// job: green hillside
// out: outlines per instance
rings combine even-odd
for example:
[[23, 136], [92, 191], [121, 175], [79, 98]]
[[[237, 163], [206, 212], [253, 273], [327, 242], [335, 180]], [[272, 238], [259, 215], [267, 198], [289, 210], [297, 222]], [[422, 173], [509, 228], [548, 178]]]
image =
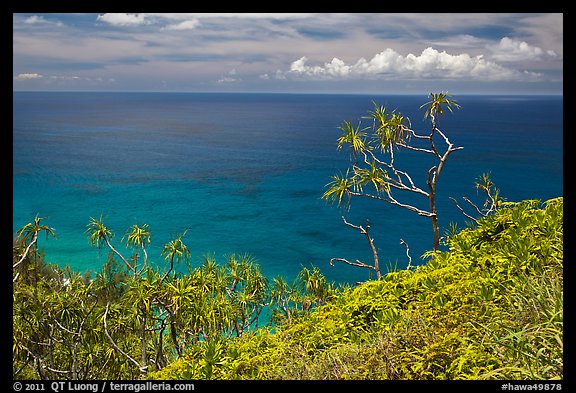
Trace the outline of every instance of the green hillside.
[[414, 269], [390, 272], [379, 281], [370, 281], [346, 291], [309, 314], [290, 319], [275, 329], [265, 328], [230, 339], [214, 338], [189, 347], [183, 356], [159, 371], [149, 374], [148, 378], [169, 380], [174, 379], [563, 379], [563, 197], [544, 202], [528, 201], [506, 204], [492, 215], [445, 239], [450, 251], [426, 255], [427, 263]]

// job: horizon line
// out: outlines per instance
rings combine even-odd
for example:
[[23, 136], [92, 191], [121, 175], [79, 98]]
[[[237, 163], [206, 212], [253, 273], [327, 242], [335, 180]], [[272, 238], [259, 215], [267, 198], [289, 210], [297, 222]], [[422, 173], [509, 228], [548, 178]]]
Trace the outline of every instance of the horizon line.
[[[415, 96], [425, 94], [427, 95], [433, 92], [422, 93], [410, 92], [411, 93], [395, 92], [341, 92], [311, 91], [299, 91], [297, 92], [291, 91], [217, 91], [208, 90], [204, 91], [196, 91], [192, 90], [188, 91], [170, 90], [17, 90], [13, 89], [11, 93], [152, 93], [156, 94], [160, 93], [173, 94], [281, 94], [304, 95], [368, 95], [381, 94], [396, 95]], [[523, 96], [563, 96], [563, 92], [476, 92], [454, 93], [446, 92], [452, 95], [456, 95], [460, 96], [467, 95], [478, 95]]]

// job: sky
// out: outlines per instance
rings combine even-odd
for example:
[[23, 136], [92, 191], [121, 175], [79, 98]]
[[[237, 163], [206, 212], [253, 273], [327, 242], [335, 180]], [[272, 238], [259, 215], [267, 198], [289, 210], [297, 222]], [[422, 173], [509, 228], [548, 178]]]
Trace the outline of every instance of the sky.
[[361, 93], [417, 94], [444, 91], [454, 94], [563, 94], [563, 13], [398, 13], [144, 13], [13, 13], [13, 91], [137, 91], [226, 92]]

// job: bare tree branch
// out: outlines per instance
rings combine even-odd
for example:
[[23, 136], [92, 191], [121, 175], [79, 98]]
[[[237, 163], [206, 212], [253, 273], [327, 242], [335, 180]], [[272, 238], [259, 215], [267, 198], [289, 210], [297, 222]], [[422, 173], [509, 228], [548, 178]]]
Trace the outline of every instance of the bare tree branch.
[[25, 349], [34, 359], [38, 364], [41, 369], [50, 371], [51, 372], [61, 374], [69, 374], [70, 372], [71, 371], [58, 370], [50, 367], [45, 364], [42, 360], [41, 356], [40, 356], [36, 354], [32, 350], [22, 343], [20, 343], [20, 344], [24, 350]]
[[412, 266], [411, 263], [412, 263], [412, 259], [409, 253], [409, 247], [407, 243], [402, 239], [400, 239], [400, 244], [404, 244], [406, 248], [406, 254], [409, 260], [407, 267], [407, 270], [410, 270]]
[[[454, 203], [464, 216], [476, 222], [478, 220], [465, 212], [463, 208], [459, 205], [455, 198], [451, 197], [449, 197]], [[474, 205], [472, 206], [475, 206], [478, 211], [478, 208]]]
[[463, 199], [473, 207], [475, 208], [475, 209], [480, 215], [485, 216], [486, 214], [484, 212], [483, 213], [479, 207], [466, 197], [462, 197]]
[[118, 256], [119, 256], [126, 266], [132, 271], [135, 276], [137, 276], [136, 268], [129, 263], [120, 252], [117, 251], [115, 247], [111, 244], [108, 238], [109, 237], [104, 237], [104, 239], [109, 248]]
[[112, 338], [107, 329], [107, 315], [109, 310], [110, 302], [108, 302], [106, 306], [105, 312], [103, 318], [104, 332], [113, 347], [123, 355], [129, 360], [137, 366], [141, 373], [146, 373], [148, 366], [146, 365], [141, 365], [133, 358], [121, 349], [115, 342]]
[[382, 196], [365, 193], [363, 192], [349, 191], [349, 194], [353, 196], [359, 196], [378, 200], [386, 202], [390, 204], [396, 205], [415, 212], [419, 215], [427, 217], [432, 217], [434, 214], [424, 210], [419, 209], [413, 206], [401, 203], [394, 199], [388, 190], [387, 193], [388, 198], [382, 197]]
[[428, 149], [415, 147], [407, 144], [401, 143], [400, 143], [397, 145], [413, 151], [422, 152], [435, 155], [435, 156], [439, 157], [439, 154], [436, 152], [432, 150]]
[[331, 266], [335, 266], [333, 262], [342, 262], [352, 266], [362, 267], [365, 268], [369, 268], [375, 270], [374, 266], [365, 264], [358, 260], [351, 262], [344, 258], [331, 258], [330, 263]]
[[[394, 165], [394, 154], [391, 146], [390, 151], [391, 159], [389, 163], [379, 160], [371, 150], [367, 150], [373, 160], [379, 164], [385, 166], [391, 170], [396, 176], [397, 180], [388, 177], [389, 182], [388, 183], [390, 186], [400, 190], [404, 190], [413, 192], [421, 194], [427, 197], [430, 195], [425, 191], [416, 186], [412, 179], [407, 172], [397, 169]], [[406, 186], [402, 180], [401, 175], [407, 178], [411, 186]], [[365, 163], [369, 165], [366, 154], [365, 155]]]
[[333, 261], [338, 261], [354, 266], [368, 268], [372, 269], [376, 272], [377, 280], [381, 279], [381, 274], [379, 264], [379, 258], [377, 248], [375, 247], [374, 240], [369, 233], [370, 225], [367, 219], [364, 226], [352, 224], [353, 223], [348, 222], [344, 216], [341, 217], [345, 225], [358, 230], [364, 235], [370, 247], [373, 254], [374, 265], [368, 265], [358, 260], [354, 262], [349, 261], [344, 258], [332, 258], [330, 261], [330, 265], [333, 266]]
[[14, 264], [13, 263], [13, 268], [17, 267], [19, 265], [23, 262], [32, 246], [37, 243], [37, 235], [36, 233], [33, 237], [33, 239], [30, 243], [26, 248], [25, 251], [18, 262]]

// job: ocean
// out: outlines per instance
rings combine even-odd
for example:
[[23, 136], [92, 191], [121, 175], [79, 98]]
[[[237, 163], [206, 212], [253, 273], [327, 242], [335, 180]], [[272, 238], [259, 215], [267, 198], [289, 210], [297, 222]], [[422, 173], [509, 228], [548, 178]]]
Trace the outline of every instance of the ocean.
[[[419, 257], [433, 246], [430, 220], [401, 208], [373, 200], [353, 199], [347, 211], [320, 199], [331, 176], [345, 171], [350, 163], [350, 153], [336, 150], [343, 120], [356, 123], [378, 104], [394, 109], [409, 117], [413, 130], [426, 134], [430, 127], [420, 106], [429, 99], [424, 95], [273, 94], [259, 93], [164, 93], [13, 92], [13, 231], [32, 221], [37, 213], [55, 232], [57, 238], [39, 237], [39, 245], [45, 252], [47, 261], [79, 271], [97, 271], [107, 259], [107, 250], [93, 249], [84, 230], [91, 217], [100, 217], [115, 234], [113, 242], [126, 257], [132, 253], [121, 245], [122, 236], [134, 224], [148, 224], [152, 235], [148, 253], [151, 262], [163, 267], [162, 246], [188, 228], [184, 241], [191, 252], [191, 266], [198, 266], [206, 255], [213, 255], [222, 264], [230, 254], [250, 254], [268, 278], [282, 276], [289, 281], [304, 267], [318, 267], [331, 283], [352, 283], [369, 278], [369, 270], [338, 263], [331, 267], [330, 259], [335, 257], [372, 263], [372, 253], [363, 235], [343, 223], [342, 216], [358, 226], [368, 220], [383, 270], [406, 267], [408, 259], [402, 239], [408, 244], [413, 266], [426, 262]], [[467, 220], [449, 199], [465, 197], [483, 203], [473, 184], [478, 176], [489, 171], [502, 196], [509, 201], [552, 198], [563, 195], [563, 96], [541, 96], [466, 95], [453, 97], [462, 107], [439, 118], [439, 127], [460, 150], [451, 154], [438, 181], [438, 207], [442, 232], [453, 222], [464, 228]], [[420, 153], [397, 151], [396, 162], [423, 189], [430, 162]], [[397, 197], [427, 209], [427, 200], [401, 195]]]

